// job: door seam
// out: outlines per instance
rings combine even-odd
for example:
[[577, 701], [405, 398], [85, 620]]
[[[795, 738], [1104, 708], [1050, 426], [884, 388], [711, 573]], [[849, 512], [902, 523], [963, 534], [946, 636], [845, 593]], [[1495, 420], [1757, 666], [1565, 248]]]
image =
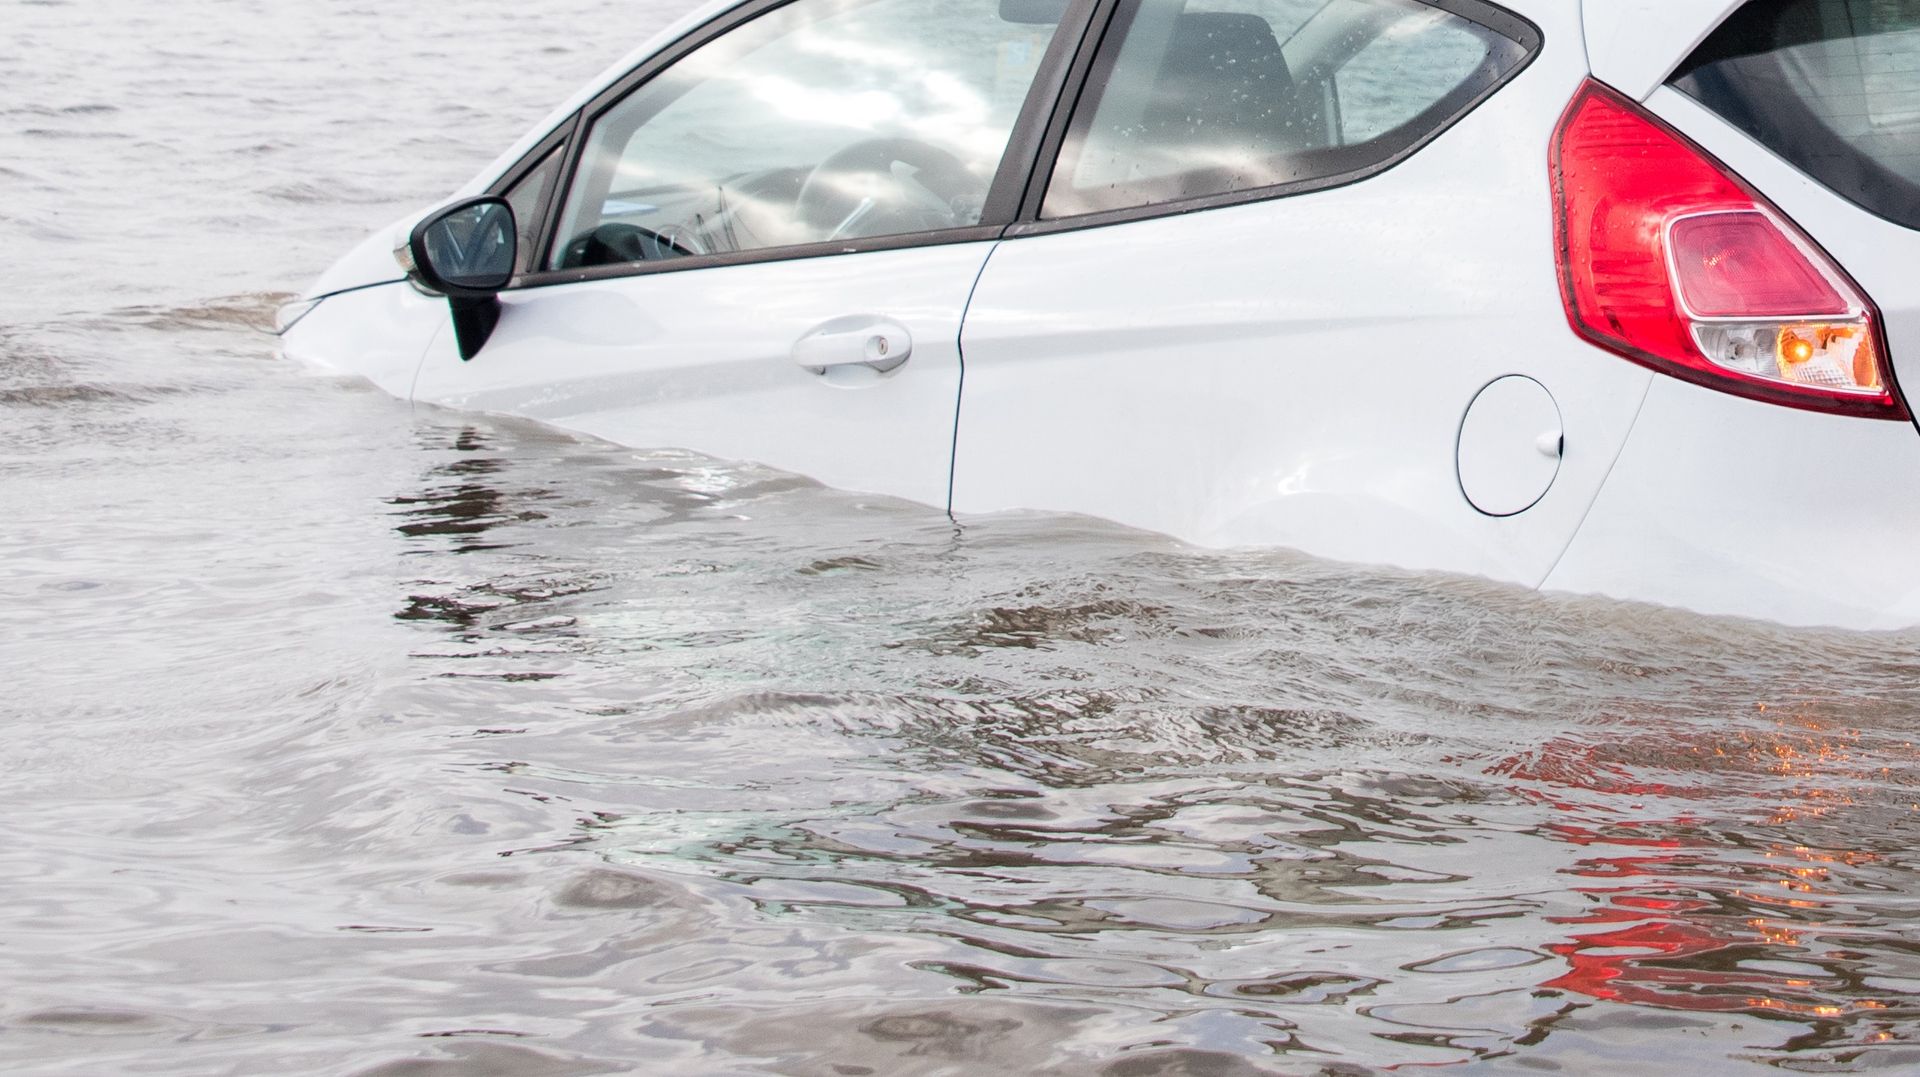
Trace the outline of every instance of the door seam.
[[955, 493], [957, 485], [958, 451], [960, 440], [960, 426], [964, 416], [967, 374], [965, 343], [967, 324], [975, 297], [994, 256], [1005, 240], [994, 240], [982, 261], [962, 309], [955, 342], [959, 368], [959, 384], [954, 411], [952, 443], [949, 460], [949, 477], [946, 510], [949, 520], [958, 523], [954, 513]]

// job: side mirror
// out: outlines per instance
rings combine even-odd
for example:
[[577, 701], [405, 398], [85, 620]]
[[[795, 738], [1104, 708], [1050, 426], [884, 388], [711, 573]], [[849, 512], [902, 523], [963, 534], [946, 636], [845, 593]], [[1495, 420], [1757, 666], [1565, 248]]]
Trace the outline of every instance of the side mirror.
[[470, 360], [477, 355], [498, 324], [500, 309], [498, 294], [511, 282], [517, 263], [517, 227], [512, 207], [502, 199], [488, 196], [455, 205], [426, 218], [412, 231], [403, 259], [412, 278], [424, 288], [448, 298], [462, 359]]

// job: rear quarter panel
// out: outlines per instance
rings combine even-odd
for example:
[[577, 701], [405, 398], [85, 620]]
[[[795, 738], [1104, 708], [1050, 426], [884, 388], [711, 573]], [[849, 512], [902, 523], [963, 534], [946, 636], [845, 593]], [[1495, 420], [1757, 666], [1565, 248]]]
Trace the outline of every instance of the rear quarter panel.
[[[1659, 376], [1623, 454], [1572, 547], [1546, 583], [1552, 589], [1603, 594], [1794, 624], [1894, 630], [1920, 624], [1920, 432], [1902, 422], [1825, 415], [1753, 401]], [[1647, 95], [1647, 107], [1727, 165], [1805, 229], [1875, 300], [1886, 324], [1897, 379], [1904, 373], [1909, 405], [1920, 382], [1920, 233], [1886, 221], [1836, 195], [1688, 96], [1662, 86]]]
[[[1284, 546], [1345, 560], [1471, 573], [1537, 586], [1564, 551], [1623, 445], [1652, 374], [1582, 343], [1569, 330], [1556, 274], [1547, 150], [1554, 124], [1588, 73], [1576, 6], [1525, 5], [1547, 41], [1533, 65], [1478, 110], [1397, 168], [1346, 187], [1238, 206], [1006, 241], [992, 257], [970, 309], [965, 331], [966, 383], [956, 468], [955, 510], [1060, 509], [1100, 516], [1208, 546]], [[1463, 415], [1482, 387], [1509, 373], [1536, 377], [1556, 396], [1564, 421], [1567, 460], [1546, 499], [1516, 518], [1481, 516], [1462, 495], [1454, 459]]]

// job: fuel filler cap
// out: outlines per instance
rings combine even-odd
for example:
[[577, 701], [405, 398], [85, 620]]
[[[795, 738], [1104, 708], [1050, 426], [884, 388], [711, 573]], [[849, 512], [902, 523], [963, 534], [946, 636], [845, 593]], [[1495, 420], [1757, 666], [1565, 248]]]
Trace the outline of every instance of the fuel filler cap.
[[1510, 517], [1527, 511], [1545, 497], [1559, 473], [1565, 450], [1564, 424], [1556, 401], [1540, 382], [1518, 375], [1499, 378], [1486, 386], [1469, 406], [1460, 431], [1457, 462], [1461, 490], [1476, 509], [1489, 516]]

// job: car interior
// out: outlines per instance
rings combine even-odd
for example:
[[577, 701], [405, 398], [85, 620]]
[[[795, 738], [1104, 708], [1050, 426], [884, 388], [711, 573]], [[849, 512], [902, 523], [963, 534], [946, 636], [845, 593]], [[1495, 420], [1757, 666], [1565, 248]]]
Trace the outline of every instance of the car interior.
[[[1069, 216], [1132, 204], [1287, 183], [1299, 174], [1298, 158], [1346, 145], [1339, 79], [1343, 68], [1375, 42], [1412, 36], [1437, 19], [1457, 18], [1414, 0], [1327, 0], [1317, 6], [1297, 0], [1138, 0], [1121, 8], [1125, 45], [1103, 64], [1154, 73], [1151, 78], [1118, 77], [1090, 88], [1080, 104], [1047, 202], [1046, 217]], [[813, 158], [683, 182], [622, 185], [623, 157], [639, 157], [649, 119], [632, 117], [633, 133], [613, 132], [599, 142], [624, 149], [585, 157], [552, 268], [574, 269], [953, 229], [979, 223], [998, 159], [914, 128], [911, 108], [896, 129], [845, 142]], [[1066, 9], [1066, 0], [998, 0], [998, 18], [1003, 30], [1040, 31], [1030, 68]], [[1448, 92], [1499, 73], [1494, 50], [1481, 49], [1437, 91], [1423, 91], [1407, 122], [1449, 103]], [[980, 47], [1006, 49], [1006, 34]], [[734, 61], [744, 67], [757, 59], [751, 50]], [[737, 122], [749, 126], [765, 121], [749, 114]]]

